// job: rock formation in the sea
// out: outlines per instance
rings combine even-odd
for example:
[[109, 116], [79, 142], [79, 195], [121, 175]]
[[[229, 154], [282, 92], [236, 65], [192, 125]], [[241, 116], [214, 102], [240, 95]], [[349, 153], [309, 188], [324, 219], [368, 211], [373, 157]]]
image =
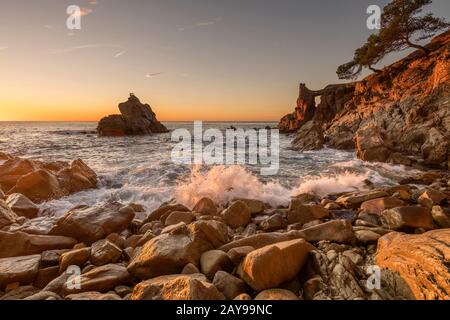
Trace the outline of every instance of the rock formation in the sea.
[[46, 162], [24, 159], [17, 157], [9, 156], [9, 159], [0, 165], [0, 190], [8, 196], [7, 201], [14, 210], [19, 214], [23, 216], [35, 216], [37, 213], [33, 203], [39, 203], [63, 197], [84, 190], [97, 187], [97, 176], [94, 171], [90, 168], [80, 159], [74, 161], [70, 164], [62, 161]]
[[[293, 147], [298, 150], [309, 150], [318, 148], [322, 143], [303, 142], [302, 140], [312, 140], [309, 136], [312, 127], [314, 135], [324, 139], [324, 144], [337, 149], [356, 149], [358, 157], [363, 160], [389, 162], [409, 165], [418, 161], [421, 164], [438, 168], [449, 168], [450, 154], [450, 31], [436, 37], [427, 47], [432, 51], [427, 57], [417, 50], [405, 58], [385, 68], [382, 72], [373, 74], [358, 82], [354, 83], [328, 86], [322, 90], [314, 91], [307, 89], [304, 84], [300, 84], [300, 93], [295, 112], [284, 117], [280, 122], [279, 127], [282, 132], [298, 132]], [[321, 101], [316, 107], [314, 99], [321, 96]], [[302, 130], [305, 125], [308, 129]]]
[[143, 135], [155, 133], [163, 133], [168, 132], [167, 128], [157, 120], [156, 115], [148, 104], [142, 104], [138, 98], [134, 94], [130, 94], [130, 96], [126, 102], [119, 104], [120, 115], [110, 115], [101, 119], [96, 130], [100, 136], [116, 136], [139, 135]]

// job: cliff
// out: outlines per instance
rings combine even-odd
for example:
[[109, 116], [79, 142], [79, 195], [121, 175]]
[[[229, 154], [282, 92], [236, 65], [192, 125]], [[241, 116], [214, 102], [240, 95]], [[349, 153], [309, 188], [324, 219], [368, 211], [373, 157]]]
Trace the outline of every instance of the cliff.
[[127, 102], [119, 104], [119, 109], [122, 115], [112, 115], [102, 118], [98, 124], [97, 131], [100, 136], [115, 136], [138, 135], [142, 135], [156, 133], [163, 133], [168, 132], [167, 128], [157, 120], [156, 115], [148, 104], [142, 104], [138, 98], [134, 94], [130, 94]]
[[[397, 163], [409, 165], [418, 164], [439, 168], [449, 168], [450, 138], [450, 30], [434, 39], [426, 46], [432, 51], [428, 56], [424, 56], [417, 50], [403, 59], [385, 68], [382, 72], [373, 74], [358, 82], [327, 86], [324, 90], [311, 91], [304, 84], [300, 84], [300, 92], [295, 112], [282, 118], [279, 125], [281, 132], [297, 132], [292, 145], [294, 149], [302, 151], [322, 148], [324, 144], [332, 148], [341, 149], [356, 149], [358, 157], [362, 160]], [[316, 97], [321, 97], [321, 101], [316, 107], [315, 102]]]

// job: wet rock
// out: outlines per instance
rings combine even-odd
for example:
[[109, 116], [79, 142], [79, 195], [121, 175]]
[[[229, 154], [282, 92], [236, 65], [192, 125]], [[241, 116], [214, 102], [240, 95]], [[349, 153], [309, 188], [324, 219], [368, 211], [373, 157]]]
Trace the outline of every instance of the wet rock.
[[143, 224], [154, 221], [159, 220], [162, 216], [166, 215], [167, 216], [172, 212], [178, 211], [179, 212], [191, 212], [188, 208], [183, 205], [179, 204], [166, 204], [168, 205], [164, 205], [150, 213], [147, 219], [145, 220], [144, 220]]
[[[254, 251], [247, 255], [238, 268], [238, 273], [243, 280], [251, 287], [255, 290], [260, 291], [267, 289], [276, 287], [284, 282], [292, 279], [297, 275], [305, 263], [309, 252], [315, 248], [302, 239], [273, 244]], [[283, 260], [282, 264], [278, 263]]]
[[450, 295], [450, 285], [448, 281], [450, 277], [448, 265], [448, 258], [450, 254], [450, 229], [442, 229], [428, 232], [421, 235], [408, 235], [400, 233], [391, 233], [379, 239], [376, 257], [376, 263], [381, 267], [400, 274], [401, 278], [405, 280], [414, 295], [416, 299], [422, 300], [447, 299]]
[[61, 218], [57, 222], [50, 233], [54, 235], [60, 235], [72, 237], [87, 244], [91, 244], [98, 240], [103, 239], [111, 233], [119, 233], [129, 227], [135, 215], [134, 210], [117, 202], [113, 202], [102, 205], [98, 205], [91, 207], [82, 207], [71, 210]]
[[40, 255], [31, 255], [27, 256], [15, 257], [4, 258], [0, 259], [0, 290], [3, 290], [8, 284], [17, 283], [24, 285], [29, 284], [33, 282], [38, 272], [39, 268], [39, 264], [41, 257]]
[[431, 208], [435, 205], [440, 205], [443, 201], [447, 199], [447, 195], [443, 193], [436, 190], [430, 189], [422, 193], [418, 199], [418, 203], [419, 203], [426, 207]]
[[13, 211], [19, 216], [23, 216], [29, 219], [33, 219], [37, 216], [39, 212], [39, 208], [29, 199], [23, 195], [16, 193], [8, 196], [6, 203], [11, 209]]
[[39, 254], [46, 250], [65, 249], [73, 247], [77, 242], [75, 239], [61, 236], [50, 236], [32, 235], [20, 232], [4, 232], [0, 231], [0, 258], [27, 255]]
[[248, 208], [249, 208], [252, 215], [257, 215], [263, 213], [266, 208], [266, 204], [262, 201], [254, 199], [251, 199], [239, 198], [234, 200], [239, 201], [241, 201], [246, 204]]
[[220, 293], [214, 285], [208, 282], [205, 276], [201, 274], [195, 274], [191, 275], [168, 275], [155, 278], [142, 282], [135, 286], [130, 300], [223, 300], [224, 296]]
[[433, 229], [433, 219], [431, 214], [431, 210], [427, 208], [416, 206], [408, 206], [406, 207], [401, 207], [383, 211], [381, 214], [381, 220], [383, 227], [393, 230], [398, 230], [406, 228], [423, 228], [428, 230]]
[[251, 219], [251, 212], [249, 207], [242, 201], [238, 200], [238, 201], [234, 202], [231, 206], [224, 210], [221, 214], [226, 224], [233, 228], [244, 227], [248, 225]]
[[322, 128], [319, 123], [314, 121], [310, 121], [305, 124], [298, 130], [294, 139], [292, 142], [292, 149], [296, 151], [304, 151], [319, 150], [323, 148], [325, 141]]
[[140, 253], [135, 256], [128, 267], [130, 273], [142, 279], [146, 279], [169, 274], [178, 274], [186, 264], [191, 263], [198, 265], [201, 256], [203, 252], [217, 248], [226, 242], [228, 237], [227, 228], [224, 224], [216, 221], [198, 221], [187, 226], [183, 225], [174, 230], [170, 233], [165, 233], [152, 239], [144, 245]]
[[255, 300], [268, 300], [272, 301], [281, 300], [299, 300], [298, 296], [295, 295], [295, 294], [288, 290], [282, 289], [268, 289], [270, 290], [265, 290], [258, 294], [255, 298]]
[[231, 300], [243, 293], [247, 293], [248, 289], [247, 285], [240, 279], [234, 276], [227, 272], [223, 271], [218, 271], [215, 275], [213, 281], [213, 285], [224, 295], [226, 299]]

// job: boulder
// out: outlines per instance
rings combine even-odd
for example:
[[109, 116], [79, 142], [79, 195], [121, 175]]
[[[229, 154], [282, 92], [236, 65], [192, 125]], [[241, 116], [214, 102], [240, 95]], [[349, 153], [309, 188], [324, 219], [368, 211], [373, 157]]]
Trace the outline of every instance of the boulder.
[[60, 264], [59, 269], [60, 273], [63, 273], [68, 267], [74, 265], [82, 267], [89, 259], [91, 255], [91, 248], [87, 247], [86, 248], [82, 248], [69, 251], [62, 254], [61, 253], [60, 260]]
[[103, 266], [97, 267], [85, 273], [81, 274], [79, 281], [80, 281], [79, 286], [74, 286], [69, 279], [64, 284], [62, 289], [65, 295], [80, 293], [84, 292], [95, 291], [105, 293], [119, 285], [126, 284], [131, 281], [131, 277], [127, 270], [124, 266], [116, 264], [109, 264]]
[[158, 121], [155, 114], [148, 104], [142, 104], [138, 98], [131, 93], [127, 102], [119, 104], [119, 109], [122, 115], [111, 115], [100, 120], [97, 129], [99, 136], [115, 136], [138, 135], [143, 135], [155, 133], [163, 133], [168, 132], [167, 128]]
[[282, 242], [267, 246], [249, 253], [239, 266], [238, 273], [243, 280], [251, 287], [255, 290], [260, 291], [267, 289], [274, 288], [286, 281], [293, 279], [298, 274], [305, 263], [309, 253], [314, 247], [304, 240], [299, 239], [290, 241]]
[[348, 208], [354, 208], [360, 206], [363, 202], [367, 202], [367, 201], [379, 198], [387, 197], [389, 195], [384, 191], [371, 191], [367, 192], [357, 192], [349, 194], [344, 195], [338, 198], [335, 202], [339, 204]]
[[7, 205], [3, 200], [0, 200], [0, 229], [1, 229], [14, 223], [15, 223], [18, 217]]
[[144, 224], [155, 221], [159, 220], [163, 216], [167, 216], [171, 213], [176, 211], [179, 212], [191, 212], [188, 208], [183, 205], [179, 204], [166, 204], [168, 205], [164, 205], [150, 213], [143, 223]]
[[394, 151], [391, 143], [388, 139], [386, 133], [381, 130], [375, 125], [371, 124], [366, 126], [359, 129], [356, 133], [354, 139], [355, 145], [357, 150], [357, 154], [358, 158], [364, 161], [375, 162], [387, 162], [391, 155]]
[[165, 225], [167, 226], [171, 225], [175, 225], [181, 222], [183, 222], [186, 224], [190, 224], [195, 218], [194, 214], [190, 212], [182, 212], [177, 211], [170, 213], [168, 217], [165, 220]]
[[60, 270], [59, 266], [54, 266], [46, 268], [42, 268], [42, 266], [40, 266], [40, 268], [33, 284], [36, 287], [41, 289], [45, 287], [49, 283], [60, 275], [59, 268]]
[[237, 247], [232, 249], [227, 252], [228, 256], [232, 262], [236, 265], [237, 265], [244, 259], [246, 255], [255, 250], [255, 248], [250, 246], [244, 246], [242, 247]]
[[157, 277], [140, 283], [135, 286], [130, 300], [223, 300], [224, 296], [220, 293], [214, 285], [207, 281], [206, 277], [202, 274], [182, 275], [175, 274]]
[[4, 258], [0, 259], [0, 290], [4, 290], [8, 284], [19, 283], [24, 286], [33, 282], [38, 272], [39, 268], [39, 264], [41, 257], [40, 255], [28, 255], [30, 256], [25, 256]]
[[23, 195], [18, 193], [15, 193], [8, 196], [6, 203], [11, 209], [13, 211], [19, 216], [23, 216], [29, 219], [32, 219], [38, 216], [39, 211], [39, 207], [34, 204], [30, 199]]
[[114, 244], [108, 240], [104, 239], [96, 242], [92, 244], [91, 249], [91, 255], [90, 259], [93, 265], [98, 266], [104, 265], [110, 263], [115, 263], [120, 259], [122, 254], [122, 250]]
[[224, 210], [221, 214], [226, 224], [233, 228], [245, 227], [250, 223], [251, 219], [251, 212], [249, 207], [242, 201], [238, 200], [238, 201], [234, 202], [231, 206]]
[[448, 300], [450, 295], [450, 271], [448, 267], [448, 263], [450, 254], [450, 229], [441, 229], [432, 231], [419, 235], [408, 235], [396, 232], [385, 235], [378, 240], [378, 244], [376, 256], [376, 263], [382, 268], [398, 273], [410, 288], [416, 299], [423, 300], [435, 300], [437, 299]]
[[237, 201], [241, 201], [246, 204], [248, 208], [249, 208], [252, 215], [257, 215], [263, 213], [266, 208], [266, 204], [262, 201], [254, 199], [238, 198], [234, 200]]
[[119, 233], [129, 227], [135, 215], [134, 211], [128, 206], [124, 207], [121, 203], [113, 202], [102, 205], [98, 205], [91, 207], [86, 207], [76, 208], [71, 210], [61, 218], [57, 222], [50, 232], [52, 235], [60, 235], [72, 237], [87, 244], [92, 244], [98, 240], [103, 239], [111, 233]]
[[433, 219], [437, 224], [439, 227], [444, 228], [450, 228], [450, 209], [448, 208], [443, 208], [439, 206], [433, 206], [432, 211], [432, 215]]
[[292, 292], [288, 290], [282, 289], [268, 289], [270, 290], [265, 290], [259, 293], [255, 298], [255, 300], [266, 300], [270, 301], [287, 300], [299, 300], [299, 297], [298, 297]]
[[0, 300], [22, 300], [39, 292], [39, 289], [31, 285], [27, 285], [25, 286], [19, 286], [19, 287], [7, 292], [6, 294], [0, 297]]
[[225, 297], [226, 299], [231, 300], [243, 293], [247, 293], [248, 289], [247, 285], [240, 279], [224, 271], [218, 271], [215, 275], [212, 283]]
[[355, 240], [355, 236], [352, 227], [351, 221], [345, 220], [333, 220], [328, 222], [317, 225], [301, 230], [304, 239], [310, 242], [329, 241], [341, 243], [351, 243]]
[[72, 162], [70, 166], [64, 168], [58, 172], [58, 179], [60, 183], [61, 188], [65, 194], [70, 194], [82, 191], [84, 190], [96, 188], [98, 181], [97, 174], [80, 159], [77, 159]]
[[323, 219], [329, 217], [329, 211], [321, 206], [319, 205], [305, 205], [301, 199], [292, 199], [289, 206], [288, 217], [288, 223], [291, 224], [297, 223], [304, 224], [311, 221]]
[[212, 279], [216, 273], [216, 272], [221, 270], [231, 272], [233, 269], [233, 265], [230, 259], [226, 253], [220, 250], [212, 250], [204, 252], [201, 256], [200, 261], [201, 272], [207, 276], [207, 278]]
[[295, 230], [285, 233], [279, 233], [275, 232], [269, 233], [263, 233], [257, 234], [244, 238], [233, 241], [222, 246], [218, 249], [227, 252], [234, 248], [243, 247], [253, 247], [254, 249], [258, 249], [263, 247], [269, 245], [277, 243], [297, 239], [304, 238], [305, 235], [300, 231]]
[[0, 231], [0, 258], [39, 254], [47, 250], [64, 249], [72, 248], [77, 242], [75, 239], [68, 237], [58, 236], [33, 235], [20, 232], [4, 232]]
[[128, 267], [130, 273], [142, 279], [146, 279], [169, 274], [178, 274], [186, 264], [191, 263], [198, 266], [202, 253], [219, 247], [228, 241], [228, 232], [227, 228], [224, 224], [217, 221], [197, 221], [188, 226], [182, 225], [168, 233], [164, 233], [147, 242], [139, 253], [133, 258]]
[[431, 209], [418, 206], [408, 206], [404, 207], [400, 207], [383, 211], [381, 214], [381, 220], [383, 227], [393, 230], [398, 230], [406, 228], [422, 228], [428, 230], [433, 229], [433, 220], [432, 216]]
[[428, 130], [425, 142], [421, 148], [422, 156], [426, 164], [433, 165], [440, 165], [446, 162], [448, 157], [448, 152], [450, 148], [449, 138], [435, 127], [432, 127]]
[[209, 198], [204, 197], [197, 202], [193, 209], [193, 212], [199, 213], [201, 215], [211, 215], [213, 216], [217, 214], [218, 210], [218, 209], [214, 202]]
[[284, 220], [281, 214], [275, 214], [260, 223], [260, 227], [266, 232], [271, 232], [282, 229], [284, 226]]
[[39, 169], [21, 177], [17, 180], [16, 184], [8, 193], [20, 193], [24, 195], [28, 198], [35, 203], [41, 203], [48, 200], [61, 198], [65, 195], [61, 189], [57, 176], [49, 171], [44, 169]]
[[433, 189], [429, 189], [422, 193], [418, 199], [418, 202], [426, 207], [432, 208], [435, 205], [440, 205], [443, 201], [447, 199], [447, 195], [439, 191]]
[[366, 213], [380, 215], [382, 211], [398, 207], [405, 205], [403, 201], [393, 197], [384, 197], [382, 198], [374, 199], [366, 201], [362, 203], [360, 208]]
[[84, 292], [76, 294], [71, 294], [66, 296], [64, 300], [86, 301], [92, 300], [97, 301], [107, 301], [122, 300], [121, 297], [114, 293], [102, 293], [94, 291], [89, 291], [91, 292]]
[[18, 179], [23, 176], [32, 172], [38, 169], [38, 166], [32, 161], [27, 159], [15, 158], [11, 158], [4, 163], [0, 165], [0, 185], [3, 191], [6, 193], [16, 185]]

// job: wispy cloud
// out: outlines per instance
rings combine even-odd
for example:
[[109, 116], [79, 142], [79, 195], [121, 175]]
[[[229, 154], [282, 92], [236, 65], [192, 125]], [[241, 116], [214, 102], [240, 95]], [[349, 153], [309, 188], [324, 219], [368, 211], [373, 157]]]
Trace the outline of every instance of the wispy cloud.
[[216, 24], [224, 20], [224, 18], [222, 17], [217, 17], [215, 18], [210, 20], [204, 21], [202, 21], [190, 26], [182, 27], [178, 28], [178, 31], [185, 31], [189, 29], [211, 26]]
[[114, 55], [114, 58], [118, 58], [123, 55], [127, 52], [127, 50], [123, 50], [119, 52]]
[[164, 73], [162, 72], [158, 72], [156, 73], [149, 73], [144, 76], [147, 78], [149, 78], [158, 76]]
[[80, 50], [95, 48], [118, 48], [122, 47], [120, 45], [106, 44], [88, 44], [86, 45], [75, 46], [71, 47], [62, 49], [57, 49], [50, 52], [52, 54], [56, 54], [67, 53]]

